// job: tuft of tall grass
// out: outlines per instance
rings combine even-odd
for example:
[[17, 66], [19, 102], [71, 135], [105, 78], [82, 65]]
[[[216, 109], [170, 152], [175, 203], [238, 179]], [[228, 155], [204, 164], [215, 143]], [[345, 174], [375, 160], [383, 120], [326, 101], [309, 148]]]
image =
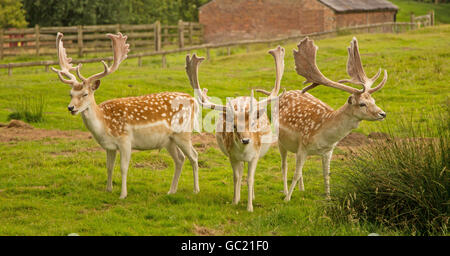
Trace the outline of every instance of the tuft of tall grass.
[[28, 96], [20, 95], [13, 105], [13, 112], [8, 115], [8, 120], [16, 119], [21, 120], [28, 122], [42, 122], [44, 119], [44, 112], [47, 105], [44, 95], [32, 96]]
[[449, 130], [450, 126], [449, 107], [446, 111], [436, 112], [429, 115], [425, 122], [417, 123], [407, 119], [395, 120], [403, 129], [403, 134], [407, 134], [407, 137], [396, 137], [388, 123], [384, 127], [390, 138], [386, 140], [376, 140], [368, 146], [351, 155], [346, 165], [346, 171], [337, 177], [342, 181], [338, 187], [334, 188], [333, 198], [329, 205], [327, 210], [331, 217], [337, 221], [368, 222], [379, 224], [415, 235], [447, 235], [450, 209], [449, 195], [450, 187], [449, 162]]

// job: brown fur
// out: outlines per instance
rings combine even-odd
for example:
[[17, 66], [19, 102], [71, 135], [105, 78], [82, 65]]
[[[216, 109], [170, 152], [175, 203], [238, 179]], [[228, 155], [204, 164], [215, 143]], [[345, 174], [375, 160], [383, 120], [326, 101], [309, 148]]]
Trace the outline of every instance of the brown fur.
[[232, 103], [235, 110], [235, 116], [234, 125], [238, 125], [239, 115], [244, 116], [245, 120], [244, 127], [239, 132], [235, 131], [231, 132], [226, 131], [226, 113], [224, 112], [220, 121], [218, 122], [222, 122], [222, 132], [217, 132], [217, 135], [222, 137], [223, 140], [228, 153], [230, 153], [234, 145], [234, 141], [243, 139], [245, 137], [250, 138], [255, 149], [258, 150], [261, 146], [261, 137], [271, 132], [269, 120], [266, 113], [265, 113], [260, 117], [256, 121], [255, 131], [250, 131], [250, 117], [249, 113], [250, 105], [250, 97], [240, 97], [235, 99]]
[[[124, 135], [126, 131], [125, 128], [126, 125], [141, 125], [165, 120], [170, 125], [176, 113], [177, 113], [182, 109], [183, 105], [179, 105], [177, 109], [172, 109], [173, 100], [178, 99], [187, 99], [192, 110], [194, 108], [194, 99], [189, 94], [176, 92], [165, 92], [161, 93], [158, 93], [135, 97], [131, 97], [114, 99], [104, 102], [99, 105], [99, 116], [103, 116], [103, 119], [111, 135], [116, 136]], [[179, 123], [182, 123], [183, 119], [178, 117], [180, 119]], [[195, 112], [191, 111], [191, 118]]]
[[332, 117], [333, 109], [323, 102], [308, 93], [303, 93], [299, 90], [295, 90], [289, 91], [280, 99], [280, 114], [279, 119], [280, 125], [302, 134], [302, 137], [306, 139], [314, 135], [322, 126], [322, 124]]

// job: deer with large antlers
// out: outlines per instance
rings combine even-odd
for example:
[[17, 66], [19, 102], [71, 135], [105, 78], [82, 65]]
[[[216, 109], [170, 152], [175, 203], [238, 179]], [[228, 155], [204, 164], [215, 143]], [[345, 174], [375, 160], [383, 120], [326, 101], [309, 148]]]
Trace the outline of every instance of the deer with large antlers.
[[[387, 72], [384, 70], [384, 77], [380, 84], [373, 88], [371, 87], [380, 75], [382, 69], [372, 78], [367, 77], [363, 68], [359, 52], [357, 39], [353, 37], [348, 53], [347, 72], [351, 78], [335, 82], [327, 78], [321, 73], [316, 64], [316, 55], [318, 48], [310, 38], [306, 38], [298, 44], [298, 51], [294, 49], [294, 57], [297, 73], [306, 78], [305, 84], [312, 83], [302, 90], [288, 91], [280, 100], [280, 111], [279, 115], [280, 125], [278, 144], [282, 162], [281, 166], [284, 186], [285, 200], [289, 201], [298, 181], [300, 191], [304, 191], [302, 169], [308, 155], [322, 155], [322, 163], [326, 198], [330, 198], [330, 163], [333, 151], [338, 142], [356, 128], [363, 119], [368, 121], [383, 120], [387, 114], [377, 106], [371, 95], [382, 88], [387, 80]], [[305, 92], [319, 85], [323, 85], [345, 91], [351, 94], [344, 106], [335, 110], [310, 94]], [[292, 183], [288, 191], [287, 176], [287, 151], [296, 153], [296, 167]], [[348, 86], [342, 83], [351, 83], [363, 86], [361, 90]], [[261, 89], [256, 91], [268, 94], [270, 93]]]
[[205, 108], [217, 110], [222, 112], [216, 122], [216, 139], [221, 150], [229, 159], [233, 170], [234, 178], [234, 195], [233, 204], [237, 204], [240, 200], [240, 192], [244, 166], [244, 162], [248, 162], [248, 196], [247, 211], [253, 212], [253, 207], [252, 200], [254, 200], [254, 176], [258, 160], [265, 155], [272, 143], [277, 140], [273, 138], [268, 116], [265, 110], [268, 103], [278, 103], [280, 84], [284, 69], [284, 48], [279, 47], [268, 52], [275, 58], [276, 70], [276, 79], [275, 86], [267, 99], [257, 101], [253, 96], [253, 89], [250, 97], [238, 97], [232, 100], [228, 101], [226, 105], [220, 105], [212, 103], [207, 95], [207, 89], [201, 90], [198, 80], [198, 66], [204, 59], [196, 56], [195, 54], [191, 57], [188, 55], [186, 59], [186, 70], [192, 87], [197, 100]]
[[[100, 85], [100, 79], [116, 71], [122, 61], [126, 59], [129, 51], [129, 46], [126, 42], [127, 37], [120, 33], [116, 35], [110, 34], [106, 35], [111, 39], [114, 56], [113, 63], [110, 67], [103, 60], [104, 71], [86, 78], [82, 76], [80, 70], [81, 64], [75, 67], [71, 64], [72, 59], [67, 57], [65, 49], [62, 42], [63, 34], [58, 32], [56, 41], [60, 70], [52, 68], [62, 82], [71, 85], [70, 95], [71, 99], [68, 108], [72, 115], [81, 114], [84, 123], [95, 139], [106, 151], [106, 163], [108, 176], [107, 183], [107, 191], [112, 192], [112, 177], [117, 150], [120, 152], [120, 163], [122, 182], [120, 199], [127, 197], [127, 175], [132, 149], [142, 150], [166, 148], [175, 163], [175, 170], [169, 194], [176, 193], [178, 183], [185, 157], [188, 157], [193, 168], [194, 180], [194, 193], [199, 192], [198, 175], [198, 155], [191, 143], [192, 128], [195, 123], [195, 114], [198, 107], [193, 97], [188, 94], [176, 92], [167, 92], [151, 94], [143, 96], [112, 99], [97, 105], [93, 95]], [[75, 76], [71, 71], [75, 71], [80, 81]]]

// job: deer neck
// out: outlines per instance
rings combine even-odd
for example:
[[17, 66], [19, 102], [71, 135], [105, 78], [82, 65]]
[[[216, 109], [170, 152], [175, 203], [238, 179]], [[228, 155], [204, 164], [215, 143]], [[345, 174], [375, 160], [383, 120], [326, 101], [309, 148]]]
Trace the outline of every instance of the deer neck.
[[92, 96], [91, 102], [88, 108], [84, 110], [81, 114], [84, 123], [88, 130], [97, 138], [103, 134], [105, 133], [104, 128], [103, 121], [101, 118], [101, 111], [97, 104], [96, 103], [95, 98]]
[[345, 105], [338, 109], [334, 111], [330, 118], [328, 127], [322, 131], [325, 138], [329, 141], [333, 143], [333, 144], [338, 142], [350, 133], [352, 130], [357, 128], [361, 120], [354, 116], [350, 105], [347, 102]]

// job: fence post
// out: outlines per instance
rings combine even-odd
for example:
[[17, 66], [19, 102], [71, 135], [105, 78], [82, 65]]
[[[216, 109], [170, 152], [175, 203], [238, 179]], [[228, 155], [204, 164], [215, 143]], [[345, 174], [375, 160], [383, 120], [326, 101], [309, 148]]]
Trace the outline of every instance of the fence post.
[[164, 29], [163, 43], [162, 46], [162, 48], [165, 44], [170, 45], [170, 41], [169, 34], [167, 26]]
[[78, 56], [81, 57], [83, 56], [83, 29], [81, 25], [78, 25], [77, 28], [77, 36], [78, 52]]
[[166, 56], [164, 53], [162, 56], [162, 68], [166, 68], [167, 66]]
[[206, 60], [210, 60], [210, 49], [208, 48], [206, 48]]
[[40, 54], [40, 29], [38, 24], [36, 24], [35, 27], [35, 41], [36, 55], [39, 56]]
[[160, 21], [156, 21], [154, 25], [154, 33], [155, 47], [155, 51], [157, 51], [157, 52], [161, 50], [161, 25]]
[[[411, 12], [410, 17], [410, 23], [415, 23], [415, 17], [414, 13]], [[414, 30], [415, 26], [415, 24], [411, 24], [411, 30]]]
[[178, 36], [179, 44], [179, 48], [184, 48], [184, 24], [182, 20], [179, 20], [178, 25]]
[[193, 23], [191, 22], [189, 22], [189, 44], [192, 45], [193, 43]]
[[3, 59], [3, 43], [4, 45], [3, 33], [4, 29], [2, 28], [0, 28], [0, 59]]
[[434, 26], [435, 24], [435, 12], [436, 11], [432, 10], [430, 12], [430, 22], [431, 24], [429, 25]]

